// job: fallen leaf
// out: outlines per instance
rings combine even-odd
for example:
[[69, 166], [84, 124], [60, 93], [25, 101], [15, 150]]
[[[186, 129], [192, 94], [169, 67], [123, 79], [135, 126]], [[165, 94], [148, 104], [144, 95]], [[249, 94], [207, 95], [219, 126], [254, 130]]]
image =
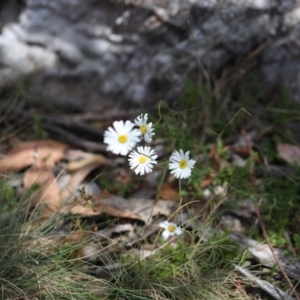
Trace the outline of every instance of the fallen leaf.
[[95, 162], [97, 161], [90, 162], [90, 164], [85, 165], [81, 168], [77, 170], [70, 174], [71, 178], [69, 182], [65, 188], [60, 192], [60, 194], [62, 201], [67, 200], [75, 193], [78, 188], [80, 184], [87, 176], [91, 171], [98, 167], [102, 164], [102, 161], [98, 160], [100, 161]]
[[91, 216], [99, 215], [99, 212], [94, 211], [92, 207], [88, 206], [84, 206], [80, 204], [67, 204], [60, 208], [58, 212], [61, 213], [69, 213], [74, 215]]
[[245, 147], [243, 147], [237, 148], [233, 146], [231, 147], [230, 147], [232, 151], [233, 151], [237, 154], [243, 157], [249, 157], [250, 155], [250, 153], [249, 148]]
[[213, 175], [208, 175], [210, 176], [205, 179], [201, 181], [200, 186], [202, 188], [206, 187], [210, 185], [214, 182], [215, 178], [215, 176]]
[[66, 159], [68, 161], [74, 161], [84, 159], [89, 157], [93, 155], [92, 153], [77, 149], [68, 149], [65, 154], [64, 159]]
[[68, 163], [67, 167], [67, 171], [72, 172], [70, 171], [75, 171], [89, 165], [97, 165], [97, 166], [106, 164], [105, 163], [106, 159], [103, 155], [95, 154], [81, 160], [76, 161], [72, 161]]
[[116, 217], [120, 217], [124, 218], [135, 219], [140, 220], [140, 217], [136, 214], [130, 211], [125, 211], [121, 210], [113, 205], [101, 204], [97, 204], [99, 205], [93, 206], [95, 211], [97, 211], [101, 213], [105, 213], [111, 216]]
[[16, 146], [9, 151], [7, 155], [0, 159], [0, 171], [10, 171], [8, 172], [19, 170], [31, 166], [31, 165], [52, 167], [58, 161], [63, 157], [65, 151], [69, 146], [65, 144], [51, 140], [39, 140], [35, 141], [29, 142], [24, 142]]
[[92, 216], [99, 215], [104, 213], [114, 217], [126, 218], [131, 219], [136, 219], [140, 220], [139, 216], [131, 212], [122, 211], [113, 205], [108, 204], [104, 204], [98, 203], [97, 205], [93, 205], [92, 207], [79, 204], [75, 205], [66, 205], [62, 207], [59, 211], [61, 213], [69, 212], [70, 214], [75, 215], [88, 216]]
[[288, 163], [291, 164], [298, 164], [299, 166], [300, 158], [300, 147], [290, 144], [288, 144], [278, 143], [276, 146], [279, 156]]
[[61, 238], [61, 242], [64, 244], [68, 243], [77, 244], [77, 245], [82, 243], [84, 241], [88, 239], [92, 236], [93, 232], [89, 231], [81, 230], [72, 231], [66, 236]]
[[43, 212], [54, 212], [59, 208], [60, 204], [60, 200], [59, 189], [57, 181], [52, 171], [46, 168], [40, 168], [32, 167], [26, 171], [24, 175], [23, 180], [24, 191], [28, 190], [31, 187], [35, 184], [38, 184], [40, 188], [37, 193], [34, 197], [34, 203], [38, 205], [43, 204]]
[[138, 217], [138, 219], [143, 221], [147, 224], [152, 222], [152, 217], [159, 215], [164, 215], [168, 217], [173, 214], [178, 207], [178, 204], [173, 201], [148, 199], [134, 198], [126, 199], [119, 196], [113, 195], [105, 196], [98, 194], [93, 197], [94, 201], [96, 207], [97, 203], [115, 207], [119, 210], [126, 213], [127, 212], [132, 214]]
[[165, 183], [163, 184], [162, 184], [158, 192], [161, 199], [165, 200], [178, 201], [176, 202], [180, 201], [180, 195], [177, 189], [174, 188], [171, 184]]

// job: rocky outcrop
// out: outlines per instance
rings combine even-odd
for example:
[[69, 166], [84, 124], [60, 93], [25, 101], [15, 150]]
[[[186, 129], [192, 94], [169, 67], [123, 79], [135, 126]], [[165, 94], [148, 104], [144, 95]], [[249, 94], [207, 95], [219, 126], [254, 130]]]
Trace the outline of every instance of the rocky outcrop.
[[284, 83], [291, 96], [298, 102], [300, 102], [300, 4], [298, 0], [298, 7], [294, 8], [285, 13], [281, 21], [281, 30], [274, 35], [270, 44], [263, 52], [260, 58], [260, 67], [261, 75], [265, 83], [272, 87], [277, 85], [280, 83]]
[[[300, 78], [300, 52], [299, 41], [300, 1], [292, 0], [128, 0], [25, 0], [18, 18], [13, 13], [11, 18], [5, 21], [0, 38], [0, 85], [6, 85], [10, 82], [23, 81], [30, 92], [54, 103], [83, 110], [88, 109], [102, 111], [113, 105], [146, 105], [160, 99], [168, 100], [177, 96], [184, 88], [186, 76], [192, 76], [204, 68], [212, 72], [218, 72], [227, 65], [246, 55], [264, 43], [266, 46], [258, 58], [260, 71], [265, 82], [271, 85], [275, 85], [282, 81], [286, 83], [289, 90], [296, 100], [300, 101], [300, 90], [298, 82]], [[2, 16], [7, 15], [3, 13], [17, 1], [7, 1], [2, 7]], [[19, 6], [13, 11], [18, 11]]]

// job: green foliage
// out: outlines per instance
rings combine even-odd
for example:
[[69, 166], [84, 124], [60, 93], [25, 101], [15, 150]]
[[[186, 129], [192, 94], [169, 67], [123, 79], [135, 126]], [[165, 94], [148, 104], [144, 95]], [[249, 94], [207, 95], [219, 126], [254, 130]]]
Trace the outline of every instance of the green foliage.
[[293, 237], [295, 243], [295, 247], [298, 249], [300, 249], [300, 235], [298, 234], [294, 234]]
[[45, 133], [42, 122], [41, 121], [39, 114], [35, 113], [33, 116], [33, 127], [36, 138], [40, 139], [44, 139], [48, 136]]
[[249, 256], [243, 249], [241, 249], [239, 244], [229, 239], [228, 236], [229, 232], [223, 232], [215, 231], [208, 239], [208, 243], [212, 249], [210, 257], [208, 257], [208, 264], [220, 264], [220, 266], [228, 266], [234, 263], [238, 264], [242, 264]]
[[285, 246], [287, 246], [288, 243], [285, 236], [284, 235], [284, 231], [283, 227], [285, 222], [283, 222], [279, 225], [283, 226], [275, 231], [271, 230], [268, 230], [267, 234], [268, 234], [269, 239], [272, 245], [273, 245], [276, 247], [281, 248]]
[[274, 230], [279, 231], [285, 230], [286, 227], [291, 226], [295, 226], [295, 220], [292, 216], [298, 214], [300, 209], [298, 204], [300, 200], [299, 189], [299, 185], [298, 185], [300, 173], [300, 168], [296, 168], [293, 178], [270, 178], [265, 180], [265, 188], [266, 194], [265, 194], [267, 201], [262, 207], [262, 212], [265, 217], [265, 220], [269, 222], [273, 226]]
[[10, 182], [5, 180], [0, 180], [0, 195], [1, 211], [3, 212], [7, 212], [13, 209], [17, 206], [18, 202], [17, 196], [15, 191]]

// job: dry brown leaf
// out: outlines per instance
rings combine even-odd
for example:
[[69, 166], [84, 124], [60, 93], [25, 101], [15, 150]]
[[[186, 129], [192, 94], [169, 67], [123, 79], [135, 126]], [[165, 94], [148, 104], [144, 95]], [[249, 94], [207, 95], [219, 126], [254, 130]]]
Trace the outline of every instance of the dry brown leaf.
[[102, 204], [98, 203], [97, 205], [93, 205], [93, 207], [81, 205], [82, 204], [72, 205], [67, 205], [61, 208], [59, 212], [63, 213], [64, 212], [68, 212], [72, 214], [73, 215], [92, 216], [99, 215], [103, 213], [105, 213], [111, 216], [116, 217], [127, 218], [132, 219], [136, 219], [140, 220], [139, 216], [131, 212], [129, 212], [123, 211], [112, 205], [106, 204]]
[[7, 153], [0, 161], [0, 171], [14, 171], [22, 169], [28, 167], [32, 165], [39, 166], [44, 166], [51, 167], [58, 161], [63, 157], [65, 151], [69, 146], [65, 144], [51, 140], [39, 140], [35, 141], [29, 142], [24, 142], [16, 146]]
[[60, 208], [59, 213], [70, 213], [74, 215], [78, 215], [91, 216], [99, 215], [99, 212], [94, 211], [92, 207], [79, 204], [73, 205], [75, 204], [67, 204]]
[[200, 186], [202, 188], [206, 187], [210, 185], [214, 182], [215, 176], [211, 175], [209, 177], [201, 181]]
[[[60, 192], [61, 199], [64, 201], [69, 199], [74, 193], [79, 186], [81, 182], [85, 179], [88, 174], [95, 169], [103, 164], [104, 160], [101, 155], [93, 155], [93, 157], [82, 160], [84, 161], [80, 166], [78, 165], [74, 165], [71, 163], [68, 164], [67, 169], [69, 169], [69, 165], [72, 164], [70, 169], [76, 170], [76, 171], [70, 174], [72, 176], [70, 181], [66, 187]], [[77, 168], [80, 167], [79, 169]]]
[[116, 205], [109, 203], [102, 203], [102, 200], [107, 199], [114, 199], [115, 195], [104, 195], [100, 192], [99, 194], [92, 196], [90, 200], [91, 205], [83, 205], [80, 203], [76, 205], [69, 205], [69, 210], [71, 214], [87, 215], [88, 216], [99, 215], [103, 213], [105, 213], [109, 215], [114, 217], [118, 217], [134, 219], [140, 219], [140, 217], [136, 214], [130, 211], [126, 211], [121, 207], [116, 207]]
[[68, 161], [75, 161], [87, 158], [93, 155], [91, 152], [87, 152], [82, 150], [76, 149], [68, 149], [65, 154], [64, 158]]
[[106, 158], [102, 155], [97, 154], [93, 155], [92, 155], [84, 159], [77, 161], [72, 161], [68, 163], [67, 167], [67, 171], [71, 172], [74, 171], [75, 171], [89, 165], [93, 165], [94, 164], [98, 166], [100, 165], [104, 165], [106, 160]]
[[233, 146], [229, 148], [237, 154], [243, 157], [249, 157], [250, 155], [250, 153], [249, 148], [245, 147], [237, 148]]
[[163, 184], [162, 184], [158, 192], [161, 199], [166, 200], [176, 201], [180, 201], [180, 195], [177, 189], [174, 188], [171, 184], [165, 183]]
[[101, 204], [97, 204], [99, 205], [94, 205], [94, 210], [99, 212], [101, 213], [105, 213], [111, 216], [125, 218], [136, 219], [140, 220], [140, 217], [136, 214], [132, 212], [129, 212], [121, 210], [113, 205]]
[[277, 151], [280, 157], [288, 163], [291, 164], [299, 164], [300, 162], [300, 147], [290, 144], [288, 144], [278, 143], [276, 147], [277, 147]]
[[77, 230], [75, 231], [71, 231], [67, 236], [63, 237], [62, 238], [62, 243], [64, 244], [69, 243], [76, 244], [76, 245], [80, 244], [84, 241], [91, 237], [93, 233], [91, 231]]
[[39, 205], [44, 204], [44, 212], [51, 212], [55, 211], [59, 208], [60, 204], [60, 200], [59, 189], [57, 181], [52, 171], [46, 168], [40, 168], [32, 167], [25, 172], [23, 179], [24, 190], [26, 190], [35, 184], [38, 184], [40, 187], [37, 193], [34, 198], [34, 202]]
[[98, 194], [93, 197], [95, 207], [97, 207], [97, 203], [100, 203], [101, 205], [105, 204], [108, 206], [112, 206], [116, 207], [123, 212], [133, 213], [134, 215], [138, 216], [138, 219], [144, 221], [146, 224], [150, 222], [151, 224], [153, 216], [161, 215], [170, 216], [178, 208], [178, 204], [173, 201], [148, 199], [134, 198], [126, 199], [122, 197], [114, 195], [109, 195], [105, 196], [101, 194]]

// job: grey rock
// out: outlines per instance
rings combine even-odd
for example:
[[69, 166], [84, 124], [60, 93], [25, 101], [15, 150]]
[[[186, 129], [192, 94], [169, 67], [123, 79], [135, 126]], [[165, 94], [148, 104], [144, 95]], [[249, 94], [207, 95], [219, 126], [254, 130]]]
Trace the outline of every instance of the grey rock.
[[261, 54], [259, 68], [265, 83], [273, 87], [284, 81], [293, 98], [300, 102], [299, 82], [300, 78], [300, 55], [299, 38], [300, 15], [299, 0], [166, 0], [123, 1], [111, 0], [82, 0], [27, 0], [21, 8], [12, 0], [3, 5], [1, 14], [11, 11], [7, 16], [0, 35], [0, 84], [5, 85], [21, 80], [28, 79], [26, 87], [29, 91], [52, 103], [82, 110], [104, 111], [115, 105], [146, 105], [162, 99], [169, 101], [183, 91], [186, 76], [196, 74], [199, 67], [196, 58], [200, 59], [204, 67], [213, 72], [218, 72], [230, 62], [243, 57], [268, 40], [272, 41]]
[[[300, 102], [300, 91], [299, 89], [300, 73], [299, 65], [300, 61], [300, 45], [299, 41], [300, 33], [300, 25], [298, 20], [298, 24], [292, 27], [288, 33], [283, 37], [275, 41], [268, 47], [264, 51], [261, 58], [262, 63], [260, 69], [261, 69], [262, 77], [267, 84], [271, 86], [275, 86], [282, 82], [284, 83], [292, 97], [297, 101]], [[299, 21], [300, 19], [300, 9], [295, 9], [299, 12], [294, 12], [294, 17], [298, 16]], [[285, 22], [285, 25], [290, 23]], [[294, 24], [295, 20], [291, 23]]]

